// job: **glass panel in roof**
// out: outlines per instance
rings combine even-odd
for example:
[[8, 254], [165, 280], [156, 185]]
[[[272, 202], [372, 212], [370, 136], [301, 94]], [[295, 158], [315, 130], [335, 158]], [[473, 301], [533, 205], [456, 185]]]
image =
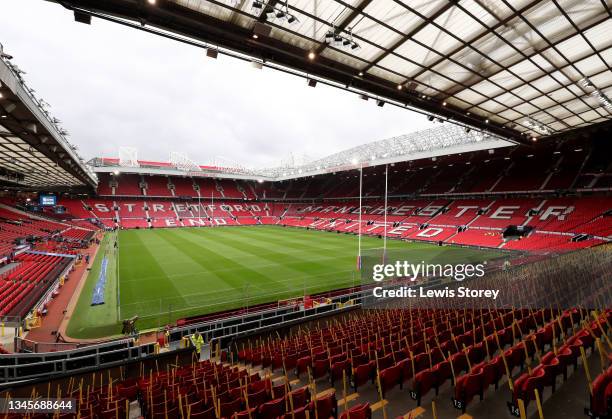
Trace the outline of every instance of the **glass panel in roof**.
[[[452, 7], [433, 21], [445, 30], [461, 41], [467, 41], [473, 38], [477, 34], [483, 31], [484, 29], [481, 23], [474, 19], [459, 8]], [[459, 42], [456, 39], [453, 43]]]
[[460, 43], [449, 35], [439, 30], [433, 26], [429, 25], [412, 37], [428, 49], [432, 49], [441, 54], [449, 53], [452, 49], [456, 48]]
[[408, 58], [418, 64], [422, 64], [424, 66], [428, 66], [433, 62], [440, 59], [441, 55], [431, 51], [423, 46], [411, 40], [408, 40], [396, 49], [396, 51], [398, 54]]
[[398, 56], [393, 54], [389, 54], [379, 62], [380, 66], [387, 68], [401, 74], [406, 78], [409, 78], [411, 74], [421, 68], [414, 64]]
[[453, 95], [454, 96], [472, 104], [484, 101], [488, 99], [487, 97], [472, 90], [463, 90]]
[[[548, 75], [544, 76], [536, 79], [529, 82], [533, 87], [543, 92], [547, 92], [556, 89], [562, 86], [552, 77]], [[568, 80], [567, 78], [563, 77], [563, 80]]]
[[612, 38], [610, 34], [612, 34], [612, 18], [604, 21], [598, 25], [584, 32], [584, 34], [587, 38], [593, 45], [597, 49], [608, 47], [612, 45]]
[[[574, 65], [583, 73], [588, 76], [593, 74], [607, 69], [606, 62], [605, 63], [606, 57], [604, 57], [605, 51], [601, 54], [604, 60], [600, 59], [597, 55], [592, 55], [587, 58], [577, 61]], [[609, 56], [612, 60], [612, 51]]]
[[[473, 0], [463, 0], [460, 4], [480, 21], [486, 25], [490, 27], [497, 23], [499, 18], [503, 19], [509, 12], [508, 8], [502, 7], [490, 7], [490, 5], [486, 5], [489, 9], [487, 10], [482, 7], [478, 3]], [[495, 17], [493, 14], [490, 13], [495, 13]]]
[[506, 110], [499, 113], [500, 116], [505, 118], [509, 120], [514, 120], [518, 118], [522, 117], [522, 115], [514, 110], [512, 109], [506, 109]]
[[474, 88], [473, 89], [484, 95], [488, 97], [492, 97], [503, 93], [503, 90], [501, 88], [490, 81], [486, 80], [483, 80], [471, 87]]
[[398, 5], [392, 0], [377, 0], [372, 2], [364, 9], [364, 14], [368, 15], [402, 33], [406, 33], [414, 29], [418, 25], [424, 21], [415, 14], [410, 12], [409, 10]]
[[563, 42], [558, 44], [556, 48], [563, 54], [566, 60], [573, 61], [579, 59], [583, 57], [586, 51], [592, 52], [592, 50], [586, 41], [585, 41], [581, 35], [577, 35]]
[[547, 109], [556, 104], [556, 102], [550, 98], [545, 96], [542, 96], [534, 98], [534, 99], [530, 102], [541, 109], [547, 110]]
[[387, 70], [382, 68], [379, 66], [374, 66], [368, 70], [368, 73], [384, 79], [389, 80], [395, 83], [399, 83], [404, 81], [404, 78]]
[[321, 56], [332, 59], [340, 63], [347, 65], [356, 69], [360, 69], [364, 67], [367, 63], [363, 60], [361, 60], [335, 49], [327, 47], [321, 54]]
[[384, 27], [369, 18], [363, 18], [358, 20], [358, 23], [353, 28], [353, 32], [360, 37], [365, 39], [373, 44], [382, 46], [384, 48], [388, 48], [397, 42], [397, 41], [402, 35], [390, 29]]
[[493, 100], [489, 100], [479, 105], [479, 107], [488, 111], [489, 112], [499, 113], [505, 109], [506, 109], [506, 106]]

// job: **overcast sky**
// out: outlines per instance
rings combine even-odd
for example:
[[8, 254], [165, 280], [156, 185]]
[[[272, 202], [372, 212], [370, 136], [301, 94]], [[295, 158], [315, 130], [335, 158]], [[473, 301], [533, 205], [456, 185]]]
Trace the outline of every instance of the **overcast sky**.
[[424, 116], [391, 106], [377, 107], [373, 101], [362, 101], [354, 94], [319, 84], [315, 89], [306, 86], [306, 80], [270, 69], [256, 70], [245, 62], [220, 55], [217, 60], [207, 58], [201, 49], [94, 18], [91, 26], [74, 22], [72, 13], [59, 5], [41, 0], [0, 0], [0, 40], [6, 52], [14, 56], [13, 62], [26, 72], [25, 79], [36, 95], [51, 105], [51, 114], [58, 118], [86, 159], [96, 156], [116, 157], [120, 146], [137, 147], [139, 160], [167, 161], [171, 151], [183, 152], [199, 164], [209, 163], [217, 156], [248, 166], [272, 166], [291, 155], [317, 158], [360, 144], [431, 127]]

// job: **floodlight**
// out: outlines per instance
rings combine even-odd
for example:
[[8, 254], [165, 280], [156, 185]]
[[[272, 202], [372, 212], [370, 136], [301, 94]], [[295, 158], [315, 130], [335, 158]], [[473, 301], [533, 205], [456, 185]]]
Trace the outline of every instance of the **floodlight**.
[[76, 10], [74, 12], [74, 18], [75, 22], [90, 25], [91, 23], [91, 15], [87, 13]]
[[216, 59], [218, 55], [218, 50], [216, 49], [211, 48], [207, 48], [206, 52], [206, 56], [210, 58]]

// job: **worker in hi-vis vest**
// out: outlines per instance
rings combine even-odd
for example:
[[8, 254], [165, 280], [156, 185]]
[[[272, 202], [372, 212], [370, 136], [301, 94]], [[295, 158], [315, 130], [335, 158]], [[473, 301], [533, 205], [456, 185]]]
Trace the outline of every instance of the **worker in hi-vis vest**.
[[196, 331], [193, 335], [191, 335], [190, 339], [195, 348], [197, 353], [200, 354], [201, 350], [201, 348], [204, 344], [204, 340], [200, 333]]

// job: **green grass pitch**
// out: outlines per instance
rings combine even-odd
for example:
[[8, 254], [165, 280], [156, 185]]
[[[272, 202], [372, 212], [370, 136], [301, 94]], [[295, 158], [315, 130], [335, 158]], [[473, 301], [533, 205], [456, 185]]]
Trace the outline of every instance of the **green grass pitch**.
[[[357, 285], [362, 281], [356, 269], [357, 236], [277, 226], [244, 226], [240, 227], [155, 229], [151, 230], [128, 230], [107, 234], [102, 244], [69, 323], [67, 333], [71, 338], [97, 338], [120, 334], [120, 320], [136, 315], [140, 317], [138, 326], [141, 330], [163, 326], [180, 318], [247, 306]], [[501, 256], [499, 251], [452, 247], [439, 247], [429, 243], [412, 243], [387, 239], [388, 252], [416, 261], [447, 263], [477, 263]], [[104, 256], [108, 259], [105, 305], [90, 306], [92, 293]], [[362, 250], [365, 255], [379, 252], [383, 245], [382, 238], [362, 237]], [[118, 250], [112, 246], [118, 235]]]

